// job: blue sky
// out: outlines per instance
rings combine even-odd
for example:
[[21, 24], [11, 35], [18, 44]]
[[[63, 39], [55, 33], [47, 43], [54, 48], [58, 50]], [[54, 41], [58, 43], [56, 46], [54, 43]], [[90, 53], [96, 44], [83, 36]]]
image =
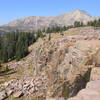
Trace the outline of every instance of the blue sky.
[[93, 16], [100, 16], [100, 0], [0, 0], [0, 25], [3, 24], [8, 23], [8, 22], [17, 18], [21, 18], [29, 16], [55, 16], [61, 14], [65, 12], [67, 12], [78, 9], [83, 10], [84, 10]]

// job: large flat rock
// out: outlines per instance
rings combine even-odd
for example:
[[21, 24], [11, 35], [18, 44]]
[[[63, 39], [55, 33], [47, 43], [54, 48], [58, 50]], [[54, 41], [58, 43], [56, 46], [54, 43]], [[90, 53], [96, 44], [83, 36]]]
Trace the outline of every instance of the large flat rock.
[[81, 90], [77, 95], [77, 96], [74, 97], [67, 100], [100, 100], [100, 80], [95, 80], [97, 81], [92, 81], [87, 84], [86, 88]]
[[92, 81], [96, 80], [100, 80], [100, 67], [96, 67], [92, 69], [91, 74], [90, 80]]

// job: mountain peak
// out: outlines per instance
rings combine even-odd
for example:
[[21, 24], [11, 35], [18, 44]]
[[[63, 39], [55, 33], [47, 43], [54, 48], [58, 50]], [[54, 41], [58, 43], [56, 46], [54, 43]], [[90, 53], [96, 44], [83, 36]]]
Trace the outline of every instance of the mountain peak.
[[85, 11], [83, 10], [75, 10], [73, 11], [72, 12], [72, 13], [81, 14], [87, 15], [88, 16], [89, 16], [93, 17]]
[[[6, 25], [3, 26], [8, 27], [9, 25], [10, 29], [16, 29], [26, 31], [26, 30], [28, 31], [32, 31], [38, 28], [38, 29], [42, 29], [53, 26], [57, 25], [64, 26], [73, 25], [75, 21], [81, 21], [85, 23], [88, 21], [93, 20], [93, 17], [89, 15], [89, 14], [82, 10], [76, 10], [62, 14], [58, 16], [47, 17], [39, 16], [31, 16], [24, 18], [18, 19], [11, 22]], [[7, 27], [6, 29], [8, 29]]]
[[84, 12], [86, 11], [82, 10], [76, 9], [78, 10], [74, 10], [74, 12]]

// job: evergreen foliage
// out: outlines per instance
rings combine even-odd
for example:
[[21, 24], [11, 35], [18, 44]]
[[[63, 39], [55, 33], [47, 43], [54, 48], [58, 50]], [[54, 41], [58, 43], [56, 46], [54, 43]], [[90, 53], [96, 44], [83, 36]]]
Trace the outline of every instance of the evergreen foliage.
[[84, 26], [83, 22], [77, 21], [74, 22], [74, 27], [80, 27]]
[[100, 27], [100, 19], [97, 20], [91, 21], [90, 20], [87, 24], [87, 26], [89, 26]]
[[32, 43], [36, 41], [34, 36], [35, 35], [31, 33], [19, 32], [11, 32], [13, 33], [9, 33], [0, 35], [0, 62], [7, 62], [11, 60], [16, 59], [17, 61], [24, 57], [28, 54], [28, 46], [32, 44]]

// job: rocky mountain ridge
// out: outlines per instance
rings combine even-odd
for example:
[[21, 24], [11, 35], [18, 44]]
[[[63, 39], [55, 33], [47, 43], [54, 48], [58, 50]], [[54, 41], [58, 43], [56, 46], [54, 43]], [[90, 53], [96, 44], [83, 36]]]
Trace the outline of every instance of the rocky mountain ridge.
[[76, 21], [81, 21], [85, 23], [88, 21], [93, 20], [97, 17], [93, 17], [85, 12], [85, 11], [80, 10], [76, 10], [74, 11], [62, 14], [58, 16], [47, 17], [37, 16], [32, 16], [24, 18], [13, 20], [15, 21], [10, 22], [7, 24], [0, 27], [0, 30], [11, 31], [17, 30], [18, 29], [22, 31], [30, 31], [32, 32], [34, 30], [42, 29], [53, 26], [63, 26], [74, 25], [72, 24]]

